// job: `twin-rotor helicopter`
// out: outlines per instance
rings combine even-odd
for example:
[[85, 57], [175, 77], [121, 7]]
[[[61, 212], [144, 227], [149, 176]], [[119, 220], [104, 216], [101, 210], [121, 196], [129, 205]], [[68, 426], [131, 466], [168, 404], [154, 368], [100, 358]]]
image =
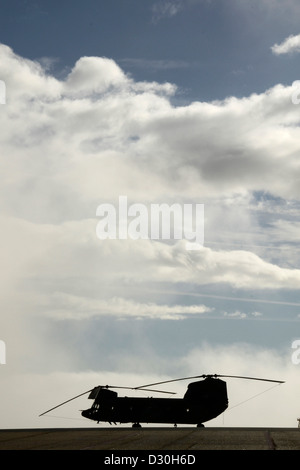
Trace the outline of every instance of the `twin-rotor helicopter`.
[[[233, 378], [262, 381], [280, 384], [284, 383], [283, 381], [252, 377], [225, 375], [206, 375], [201, 375], [163, 381], [135, 387], [100, 385], [96, 387], [59, 404], [41, 414], [41, 416], [89, 392], [88, 398], [94, 400], [91, 407], [81, 412], [82, 416], [98, 423], [102, 422], [115, 423], [132, 423], [132, 427], [141, 427], [141, 423], [154, 424], [168, 424], [172, 425], [183, 424], [195, 425], [202, 428], [204, 423], [210, 421], [224, 412], [228, 407], [227, 383], [221, 378]], [[121, 397], [113, 389], [124, 389], [157, 392], [164, 394], [175, 394], [171, 392], [152, 389], [151, 387], [168, 383], [193, 379], [203, 379], [189, 383], [183, 398]]]

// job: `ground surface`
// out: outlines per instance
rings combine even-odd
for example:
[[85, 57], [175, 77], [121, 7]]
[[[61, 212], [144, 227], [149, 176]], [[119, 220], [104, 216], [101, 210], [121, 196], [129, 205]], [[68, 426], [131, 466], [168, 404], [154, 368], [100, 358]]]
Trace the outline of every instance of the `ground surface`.
[[280, 428], [193, 428], [144, 428], [140, 429], [124, 428], [56, 429], [0, 430], [0, 450], [104, 450], [108, 451], [139, 450], [159, 450], [163, 451], [182, 450], [191, 452], [201, 450], [300, 450], [300, 429]]

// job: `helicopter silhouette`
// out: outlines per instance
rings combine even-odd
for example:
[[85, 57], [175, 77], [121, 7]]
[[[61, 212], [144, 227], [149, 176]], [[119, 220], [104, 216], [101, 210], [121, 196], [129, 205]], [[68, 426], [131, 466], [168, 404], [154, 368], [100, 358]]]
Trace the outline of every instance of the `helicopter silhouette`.
[[[212, 420], [225, 411], [228, 407], [227, 383], [219, 378], [234, 378], [272, 382], [280, 384], [285, 382], [276, 380], [252, 377], [212, 374], [214, 375], [202, 375], [186, 377], [159, 382], [136, 387], [100, 385], [96, 387], [59, 404], [39, 415], [39, 417], [89, 392], [89, 399], [95, 400], [90, 408], [82, 411], [80, 415], [93, 421], [113, 423], [132, 423], [132, 427], [141, 427], [141, 423], [166, 424], [194, 424], [198, 427], [204, 427], [203, 423]], [[112, 389], [118, 388], [123, 389], [147, 391], [169, 394], [174, 394], [174, 392], [155, 390], [148, 388], [168, 383], [199, 378], [204, 379], [189, 383], [183, 398], [121, 397]]]

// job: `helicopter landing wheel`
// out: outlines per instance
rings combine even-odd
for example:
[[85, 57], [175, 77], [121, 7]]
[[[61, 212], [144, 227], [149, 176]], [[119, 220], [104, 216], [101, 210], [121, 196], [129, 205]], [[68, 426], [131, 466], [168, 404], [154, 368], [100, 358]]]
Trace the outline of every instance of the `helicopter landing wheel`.
[[197, 428], [204, 428], [204, 425], [202, 423], [198, 423], [200, 424], [197, 424]]
[[132, 428], [141, 428], [142, 426], [138, 423], [133, 423], [132, 426]]

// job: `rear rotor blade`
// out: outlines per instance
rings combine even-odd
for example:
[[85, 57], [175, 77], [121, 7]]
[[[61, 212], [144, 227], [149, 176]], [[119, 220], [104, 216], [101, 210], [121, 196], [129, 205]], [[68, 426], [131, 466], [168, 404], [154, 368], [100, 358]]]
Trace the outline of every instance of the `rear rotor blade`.
[[245, 376], [225, 375], [215, 374], [202, 374], [202, 375], [186, 377], [168, 380], [155, 383], [148, 384], [138, 387], [135, 388], [138, 389], [144, 389], [144, 387], [149, 387], [162, 384], [180, 381], [193, 379], [204, 378], [215, 378], [220, 377], [227, 378], [225, 377], [232, 378], [237, 378], [251, 380], [264, 381], [278, 383], [286, 383], [283, 381], [269, 379], [253, 377]]
[[284, 383], [286, 382], [277, 380], [261, 378], [253, 377], [243, 376], [225, 375], [218, 375], [218, 377], [220, 377], [227, 378], [225, 377], [232, 378], [237, 378], [249, 380], [253, 380], [262, 381], [278, 383]]

